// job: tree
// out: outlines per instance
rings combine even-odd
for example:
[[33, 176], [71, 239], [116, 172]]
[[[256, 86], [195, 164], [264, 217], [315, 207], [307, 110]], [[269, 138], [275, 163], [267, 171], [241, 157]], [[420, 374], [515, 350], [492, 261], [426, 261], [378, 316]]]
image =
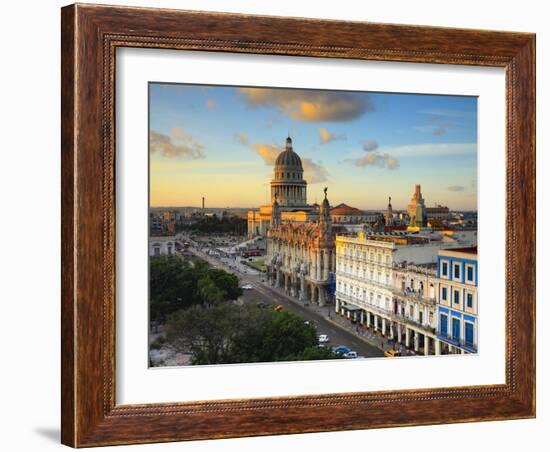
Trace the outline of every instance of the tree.
[[235, 274], [229, 273], [221, 269], [208, 269], [208, 276], [219, 289], [224, 292], [224, 299], [229, 300], [236, 300], [242, 295], [243, 291], [239, 284], [239, 278]]
[[272, 320], [262, 339], [260, 361], [280, 361], [285, 360], [289, 356], [300, 352], [309, 347], [316, 346], [318, 342], [316, 330], [314, 326], [310, 324], [305, 324], [302, 318], [294, 314], [287, 311], [278, 312], [272, 311]]
[[249, 306], [239, 306], [229, 303], [220, 303], [211, 305], [197, 305], [185, 310], [179, 311], [172, 315], [167, 325], [167, 339], [176, 350], [192, 354], [191, 364], [222, 364], [244, 362], [256, 362], [249, 360], [249, 356], [238, 346], [243, 343], [242, 337], [250, 335], [252, 330], [260, 331], [263, 327], [261, 318], [255, 318], [260, 310]]
[[344, 359], [343, 355], [333, 352], [330, 348], [324, 347], [315, 346], [313, 347], [309, 347], [300, 352], [299, 353], [287, 356], [286, 361], [304, 361], [315, 360], [338, 359]]
[[278, 312], [251, 304], [241, 306], [230, 303], [201, 304], [179, 311], [172, 315], [167, 324], [167, 339], [178, 351], [192, 354], [191, 364], [217, 364], [319, 359], [333, 359], [338, 358], [330, 350], [317, 348], [317, 333], [315, 327], [307, 324], [298, 316], [289, 312]]
[[214, 304], [224, 301], [236, 299], [242, 295], [242, 290], [239, 286], [239, 280], [237, 276], [220, 269], [211, 269], [205, 261], [198, 260], [192, 265], [178, 256], [162, 256], [150, 260], [150, 317], [152, 321], [164, 321], [173, 313], [179, 310], [188, 308], [197, 304]]

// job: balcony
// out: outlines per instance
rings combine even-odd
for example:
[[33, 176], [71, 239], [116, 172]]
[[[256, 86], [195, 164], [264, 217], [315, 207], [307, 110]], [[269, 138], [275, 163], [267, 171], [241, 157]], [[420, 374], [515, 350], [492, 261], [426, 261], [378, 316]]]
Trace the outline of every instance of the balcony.
[[428, 325], [419, 323], [418, 321], [413, 318], [409, 316], [405, 316], [396, 313], [392, 313], [391, 318], [392, 320], [400, 323], [408, 325], [416, 329], [419, 329], [424, 332], [432, 335], [436, 335], [436, 329]]
[[347, 303], [353, 304], [371, 312], [382, 315], [386, 317], [391, 317], [391, 312], [369, 303], [361, 299], [344, 293], [336, 290], [336, 297]]
[[409, 290], [403, 290], [399, 288], [392, 286], [391, 289], [393, 294], [397, 297], [405, 299], [409, 301], [420, 302], [426, 304], [430, 306], [436, 306], [436, 301], [435, 297], [425, 297], [422, 293]]
[[439, 331], [437, 334], [437, 338], [444, 342], [449, 344], [463, 349], [471, 353], [477, 353], [477, 345], [467, 341], [463, 339], [455, 338], [447, 334], [441, 334]]
[[351, 279], [360, 283], [368, 285], [373, 285], [385, 289], [390, 290], [394, 289], [392, 285], [380, 282], [364, 277], [359, 276], [346, 272], [342, 271], [338, 271], [336, 276], [339, 276]]

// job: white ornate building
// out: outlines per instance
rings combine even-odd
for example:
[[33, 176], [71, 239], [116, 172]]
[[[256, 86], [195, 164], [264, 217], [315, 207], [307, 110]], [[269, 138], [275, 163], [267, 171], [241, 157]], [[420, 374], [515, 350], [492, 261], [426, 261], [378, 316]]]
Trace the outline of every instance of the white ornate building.
[[418, 352], [429, 354], [440, 354], [441, 346], [436, 334], [437, 320], [437, 298], [439, 283], [435, 269], [439, 249], [462, 247], [460, 242], [448, 237], [441, 237], [435, 240], [420, 234], [392, 233], [341, 235], [336, 235], [336, 278], [335, 311], [349, 317]]
[[335, 256], [333, 231], [330, 216], [330, 207], [325, 187], [325, 197], [320, 207], [319, 222], [299, 223], [282, 220], [277, 193], [272, 206], [272, 224], [267, 233], [267, 256], [266, 260], [269, 281], [276, 287], [282, 287], [287, 294], [297, 297], [303, 301], [309, 301], [323, 306], [329, 299], [329, 288], [331, 275], [334, 271]]

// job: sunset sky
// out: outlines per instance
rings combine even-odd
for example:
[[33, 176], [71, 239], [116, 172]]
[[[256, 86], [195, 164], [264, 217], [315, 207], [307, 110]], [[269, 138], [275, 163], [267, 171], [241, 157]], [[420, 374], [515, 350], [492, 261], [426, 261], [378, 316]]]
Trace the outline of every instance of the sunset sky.
[[302, 159], [308, 186], [308, 202], [321, 201], [323, 186], [328, 186], [331, 205], [342, 203], [364, 209], [384, 208], [390, 195], [395, 209], [404, 209], [413, 193], [415, 184], [420, 183], [427, 206], [442, 204], [454, 209], [476, 209], [477, 157], [477, 98], [471, 97], [355, 92], [162, 84], [150, 84], [150, 206], [199, 206], [204, 195], [207, 207], [256, 207], [267, 202], [274, 160], [283, 147], [287, 133], [292, 137], [294, 149]]

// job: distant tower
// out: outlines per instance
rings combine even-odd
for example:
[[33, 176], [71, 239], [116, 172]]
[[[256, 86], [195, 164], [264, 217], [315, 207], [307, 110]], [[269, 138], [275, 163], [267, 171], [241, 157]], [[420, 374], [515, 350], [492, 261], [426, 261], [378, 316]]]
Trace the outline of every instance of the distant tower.
[[421, 227], [426, 227], [427, 223], [426, 207], [422, 196], [420, 183], [415, 186], [415, 191], [413, 195], [407, 208], [408, 213], [410, 218], [409, 223], [410, 226]]
[[202, 197], [202, 209], [204, 212], [205, 206], [205, 197]]
[[279, 206], [277, 199], [277, 195], [275, 195], [272, 205], [272, 211], [271, 226], [277, 226], [281, 224], [281, 214]]
[[319, 222], [322, 230], [324, 234], [330, 233], [331, 231], [330, 203], [329, 202], [327, 196], [328, 187], [324, 187], [324, 199], [321, 204], [320, 209], [319, 218]]
[[391, 201], [391, 195], [388, 200], [388, 203], [387, 210], [385, 214], [385, 225], [387, 226], [391, 226], [394, 224], [393, 219], [393, 211]]

